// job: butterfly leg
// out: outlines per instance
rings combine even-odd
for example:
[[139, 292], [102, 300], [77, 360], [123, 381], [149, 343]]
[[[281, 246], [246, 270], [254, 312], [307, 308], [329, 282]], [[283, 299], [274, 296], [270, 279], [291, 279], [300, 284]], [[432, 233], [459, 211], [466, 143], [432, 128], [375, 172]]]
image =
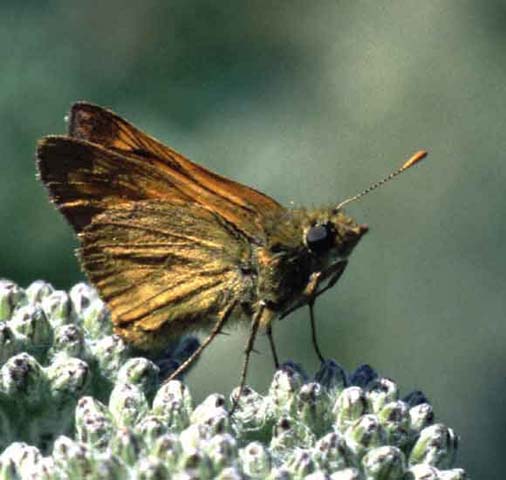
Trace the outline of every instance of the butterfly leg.
[[313, 300], [334, 286], [340, 278], [344, 272], [348, 264], [348, 261], [342, 261], [337, 263], [330, 273], [325, 277], [330, 279], [328, 282], [322, 289], [318, 290], [314, 293]]
[[[300, 300], [282, 313], [279, 318], [282, 319], [294, 311], [305, 305], [310, 304], [310, 302], [329, 289], [332, 288], [342, 275], [348, 263], [346, 260], [337, 263], [324, 272], [314, 272], [311, 276]], [[322, 289], [318, 290], [323, 281], [330, 278], [329, 282]]]
[[323, 354], [322, 354], [317, 341], [316, 329], [316, 325], [314, 311], [314, 302], [315, 298], [312, 298], [308, 303], [310, 315], [311, 328], [312, 334], [312, 343], [315, 351], [318, 357], [322, 363], [323, 363], [325, 359], [324, 358]]
[[250, 356], [253, 349], [254, 343], [256, 336], [265, 307], [261, 305], [258, 311], [254, 315], [251, 322], [250, 334], [247, 341], [244, 352], [244, 359], [241, 374], [240, 381], [239, 390], [237, 394], [234, 399], [232, 407], [230, 411], [230, 415], [232, 415], [236, 408], [243, 392], [245, 386]]
[[163, 383], [163, 385], [174, 379], [186, 370], [200, 355], [203, 351], [220, 332], [221, 329], [230, 316], [234, 309], [236, 302], [232, 302], [226, 309], [223, 314], [220, 315], [214, 327], [209, 335], [195, 351], [192, 355], [185, 360]]
[[267, 334], [269, 341], [273, 358], [275, 367], [275, 369], [279, 369], [279, 362], [275, 344], [274, 342], [272, 330], [272, 326], [270, 323], [267, 329]]
[[344, 261], [337, 263], [333, 270], [325, 277], [330, 279], [325, 286], [318, 291], [318, 285], [323, 282], [319, 279], [313, 293], [307, 302], [309, 307], [313, 346], [316, 353], [321, 362], [325, 361], [317, 341], [315, 316], [314, 313], [314, 304], [317, 297], [334, 286], [342, 275], [347, 265], [348, 261]]
[[311, 276], [307, 286], [301, 296], [301, 299], [289, 308], [282, 313], [279, 318], [280, 320], [284, 318], [294, 311], [309, 303], [313, 297], [320, 282], [321, 278], [322, 272], [314, 272]]

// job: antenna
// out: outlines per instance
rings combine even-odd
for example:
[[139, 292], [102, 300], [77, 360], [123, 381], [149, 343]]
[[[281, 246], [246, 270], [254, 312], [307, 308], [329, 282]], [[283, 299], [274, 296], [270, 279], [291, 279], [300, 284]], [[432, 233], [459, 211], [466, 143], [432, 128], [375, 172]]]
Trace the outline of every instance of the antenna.
[[399, 168], [381, 180], [374, 183], [361, 192], [341, 202], [337, 205], [336, 210], [340, 209], [344, 206], [359, 199], [383, 185], [418, 163], [428, 155], [428, 152], [424, 150], [420, 150], [413, 155]]

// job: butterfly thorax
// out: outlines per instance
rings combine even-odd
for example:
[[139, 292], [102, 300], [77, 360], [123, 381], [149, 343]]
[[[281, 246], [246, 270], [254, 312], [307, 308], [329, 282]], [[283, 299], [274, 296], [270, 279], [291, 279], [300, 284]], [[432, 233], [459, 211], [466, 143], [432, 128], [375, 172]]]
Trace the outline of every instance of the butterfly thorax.
[[328, 271], [338, 262], [345, 261], [367, 228], [358, 224], [350, 217], [332, 208], [288, 210], [283, 216], [271, 220], [273, 224], [268, 226], [269, 235], [265, 244], [255, 248], [253, 254], [258, 277], [257, 286], [257, 299], [267, 305], [270, 310], [281, 313], [289, 308], [300, 299], [312, 278], [313, 274]]

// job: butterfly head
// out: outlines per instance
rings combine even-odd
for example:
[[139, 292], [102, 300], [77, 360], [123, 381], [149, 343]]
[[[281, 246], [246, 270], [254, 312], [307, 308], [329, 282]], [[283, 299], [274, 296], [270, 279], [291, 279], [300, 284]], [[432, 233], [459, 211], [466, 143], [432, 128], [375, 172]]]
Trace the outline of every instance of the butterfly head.
[[304, 244], [311, 254], [322, 259], [324, 263], [347, 258], [363, 235], [368, 231], [367, 225], [359, 224], [343, 212], [343, 206], [362, 198], [391, 180], [418, 163], [428, 155], [426, 151], [422, 150], [417, 152], [398, 168], [382, 179], [370, 185], [363, 191], [344, 200], [328, 211], [315, 212], [308, 217], [308, 225], [303, 228]]
[[314, 256], [323, 260], [332, 261], [344, 259], [349, 256], [361, 238], [368, 230], [368, 226], [364, 224], [359, 224], [353, 219], [345, 214], [340, 210], [333, 209], [329, 211], [317, 212], [313, 215], [311, 215], [307, 224], [303, 229], [303, 242], [308, 251]]

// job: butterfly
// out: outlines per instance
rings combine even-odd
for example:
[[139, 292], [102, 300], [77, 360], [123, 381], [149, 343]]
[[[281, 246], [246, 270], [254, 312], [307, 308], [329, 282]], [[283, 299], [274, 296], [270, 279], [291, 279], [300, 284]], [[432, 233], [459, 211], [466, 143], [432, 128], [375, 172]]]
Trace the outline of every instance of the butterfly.
[[316, 341], [314, 310], [315, 299], [336, 284], [346, 268], [350, 254], [368, 229], [344, 213], [342, 206], [363, 196], [418, 162], [427, 155], [425, 151], [418, 152], [393, 173], [360, 193], [336, 205], [315, 209], [287, 208], [263, 193], [212, 172], [186, 158], [107, 109], [85, 102], [78, 102], [71, 107], [67, 135], [42, 137], [37, 146], [37, 166], [40, 179], [47, 188], [51, 200], [77, 233], [80, 244], [78, 255], [84, 271], [110, 309], [115, 333], [134, 346], [147, 351], [160, 351], [174, 338], [188, 332], [203, 329], [210, 332], [197, 349], [168, 379], [174, 378], [190, 366], [228, 323], [242, 320], [250, 323], [241, 375], [239, 397], [244, 387], [251, 352], [258, 330], [266, 331], [269, 340], [275, 365], [279, 363], [272, 332], [273, 321], [305, 305], [309, 308], [314, 348], [320, 359], [324, 358]]

